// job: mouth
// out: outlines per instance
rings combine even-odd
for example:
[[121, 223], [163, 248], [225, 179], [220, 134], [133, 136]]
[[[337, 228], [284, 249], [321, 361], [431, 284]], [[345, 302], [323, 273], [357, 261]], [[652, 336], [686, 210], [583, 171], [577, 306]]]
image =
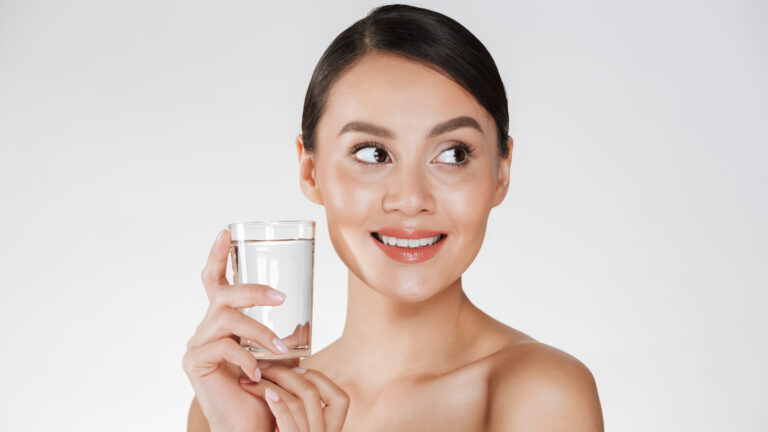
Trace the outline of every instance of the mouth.
[[[424, 262], [434, 257], [446, 242], [447, 234], [434, 231], [422, 230], [418, 232], [404, 232], [403, 230], [391, 229], [386, 229], [381, 232], [372, 232], [370, 233], [376, 245], [387, 257], [398, 262], [409, 264]], [[386, 234], [398, 234], [399, 237], [392, 235]]]
[[371, 236], [380, 243], [388, 246], [392, 246], [407, 249], [414, 249], [431, 246], [444, 240], [447, 236], [447, 234], [442, 233], [435, 236], [416, 238], [398, 238], [394, 236], [389, 236], [383, 235], [377, 232], [371, 232]]

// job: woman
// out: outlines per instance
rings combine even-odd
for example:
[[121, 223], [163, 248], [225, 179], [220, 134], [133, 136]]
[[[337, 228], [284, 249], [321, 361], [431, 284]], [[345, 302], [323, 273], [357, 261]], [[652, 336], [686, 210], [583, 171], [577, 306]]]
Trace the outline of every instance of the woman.
[[196, 393], [189, 415], [189, 430], [305, 431], [491, 431], [542, 430], [595, 431], [603, 429], [601, 409], [594, 379], [588, 369], [576, 359], [495, 320], [473, 305], [464, 294], [461, 276], [475, 258], [482, 243], [490, 210], [502, 202], [508, 189], [512, 142], [508, 135], [508, 111], [504, 88], [493, 60], [483, 45], [460, 24], [441, 14], [411, 6], [393, 5], [378, 8], [340, 34], [325, 52], [313, 74], [305, 101], [301, 133], [296, 140], [301, 190], [308, 199], [325, 207], [330, 237], [337, 253], [348, 268], [348, 314], [342, 336], [322, 351], [299, 362], [258, 362], [235, 341], [247, 337], [279, 354], [282, 345], [268, 329], [239, 313], [237, 308], [253, 305], [279, 305], [281, 294], [260, 285], [229, 285], [225, 277], [229, 232], [223, 231], [214, 243], [202, 278], [212, 305], [189, 343], [183, 364]]

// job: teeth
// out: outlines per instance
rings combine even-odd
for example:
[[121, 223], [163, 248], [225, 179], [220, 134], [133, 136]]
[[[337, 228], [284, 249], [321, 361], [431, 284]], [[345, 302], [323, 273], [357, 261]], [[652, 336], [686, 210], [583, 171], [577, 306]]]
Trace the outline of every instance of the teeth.
[[379, 235], [382, 242], [388, 245], [397, 246], [397, 247], [414, 248], [435, 244], [440, 238], [440, 235], [432, 237], [427, 238], [415, 239], [401, 239], [389, 236]]

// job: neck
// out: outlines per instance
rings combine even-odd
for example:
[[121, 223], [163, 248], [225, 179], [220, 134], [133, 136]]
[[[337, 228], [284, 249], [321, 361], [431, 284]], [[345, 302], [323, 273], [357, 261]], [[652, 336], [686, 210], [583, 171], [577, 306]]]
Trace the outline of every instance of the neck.
[[409, 376], [441, 373], [435, 366], [450, 367], [450, 360], [459, 357], [473, 339], [471, 329], [478, 310], [465, 295], [460, 278], [434, 296], [417, 303], [396, 302], [371, 288], [349, 271], [347, 317], [342, 337], [337, 341], [344, 358], [355, 359], [347, 363], [350, 373], [368, 383], [387, 382]]

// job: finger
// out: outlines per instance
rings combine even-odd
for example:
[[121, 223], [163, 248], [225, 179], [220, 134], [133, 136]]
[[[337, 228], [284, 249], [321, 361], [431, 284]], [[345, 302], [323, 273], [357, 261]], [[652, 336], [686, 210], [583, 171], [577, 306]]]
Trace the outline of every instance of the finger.
[[226, 276], [226, 269], [229, 250], [229, 244], [232, 239], [228, 230], [222, 230], [217, 237], [211, 249], [205, 266], [201, 274], [201, 278], [205, 287], [209, 300], [213, 300], [216, 289], [219, 285], [227, 283]]
[[205, 345], [189, 349], [185, 354], [183, 361], [183, 368], [190, 377], [201, 378], [213, 372], [220, 367], [221, 363], [225, 360], [240, 367], [243, 371], [252, 381], [257, 382], [261, 380], [261, 373], [256, 358], [240, 346], [232, 338], [225, 338]]
[[298, 368], [290, 369], [281, 365], [269, 365], [269, 363], [264, 362], [260, 363], [262, 376], [294, 395], [303, 403], [304, 410], [309, 428], [312, 432], [325, 432], [325, 426], [321, 396], [319, 391], [314, 384], [304, 378], [303, 373], [306, 369]]
[[220, 288], [216, 291], [214, 297], [211, 302], [216, 307], [221, 308], [225, 307], [236, 308], [244, 308], [258, 305], [262, 306], [266, 305], [273, 306], [281, 304], [285, 298], [285, 294], [268, 286], [259, 284], [238, 284], [230, 286], [228, 285]]
[[[338, 432], [342, 430], [349, 406], [350, 402], [350, 398], [346, 392], [321, 372], [313, 369], [307, 369], [301, 376], [315, 385], [320, 394], [321, 399], [326, 405], [323, 410], [325, 425], [326, 432]], [[262, 375], [266, 371], [262, 368]]]
[[[269, 380], [263, 379], [258, 383], [249, 383], [241, 380], [240, 384], [243, 389], [266, 400], [277, 422], [278, 427], [281, 432], [310, 432], [306, 425], [306, 417], [303, 412], [303, 408], [302, 403], [288, 392]], [[303, 424], [303, 428], [300, 428], [299, 424]], [[296, 419], [305, 419], [301, 422]]]
[[251, 343], [255, 342], [259, 345], [266, 348], [276, 355], [281, 355], [287, 353], [287, 348], [274, 332], [259, 322], [234, 309], [226, 309], [206, 317], [196, 331], [195, 335], [188, 341], [188, 347], [196, 347], [211, 343], [217, 340], [236, 336]]

